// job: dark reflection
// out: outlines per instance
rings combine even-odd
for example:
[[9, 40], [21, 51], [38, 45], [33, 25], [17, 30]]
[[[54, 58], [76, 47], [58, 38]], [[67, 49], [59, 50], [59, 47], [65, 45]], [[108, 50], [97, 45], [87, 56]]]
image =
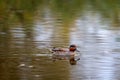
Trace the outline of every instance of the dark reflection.
[[1, 62], [0, 63], [0, 69], [1, 67], [0, 72], [1, 72], [0, 75], [1, 76], [0, 79], [5, 80], [25, 80], [27, 79], [34, 80], [38, 79], [39, 80], [39, 79], [44, 80], [52, 79], [54, 80], [56, 79], [61, 80], [66, 79], [64, 80], [69, 80], [68, 77], [69, 77], [68, 74], [69, 76], [68, 68], [65, 66], [70, 66], [66, 63], [68, 62], [61, 62], [53, 63], [52, 61], [45, 57], [30, 57], [27, 55], [28, 56], [23, 55], [25, 56], [16, 57], [10, 56], [12, 57], [8, 56], [10, 57], [4, 57], [0, 58]]
[[[99, 12], [102, 17], [104, 21], [110, 21], [110, 23], [113, 25], [111, 26], [115, 26], [119, 27], [120, 26], [119, 21], [119, 5], [120, 1], [114, 0], [116, 1], [108, 1], [110, 0], [102, 1], [104, 0], [100, 1], [94, 0], [95, 1], [90, 1], [90, 4], [93, 4], [91, 6], [93, 7], [91, 8], [95, 10], [96, 13], [96, 11]], [[108, 20], [106, 20], [106, 19], [107, 19]]]
[[[31, 0], [27, 1], [23, 0], [0, 0], [0, 80], [28, 80], [26, 79], [35, 80], [49, 80], [47, 79], [54, 80], [94, 80], [119, 80], [120, 71], [119, 70], [119, 64], [120, 40], [120, 30], [119, 15], [120, 17], [119, 7], [120, 1], [116, 0], [113, 1], [109, 0], [52, 0]], [[51, 60], [49, 56], [41, 56], [38, 54], [49, 54], [48, 48], [49, 49], [54, 46], [68, 48], [69, 45], [74, 43], [78, 45], [78, 48], [80, 48], [81, 54], [81, 59], [76, 66], [72, 66], [66, 61], [58, 61], [54, 63]]]

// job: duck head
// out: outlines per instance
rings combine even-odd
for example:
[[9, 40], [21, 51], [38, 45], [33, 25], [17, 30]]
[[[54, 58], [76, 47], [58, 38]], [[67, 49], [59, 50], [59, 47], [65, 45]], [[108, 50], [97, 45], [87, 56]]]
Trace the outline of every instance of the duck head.
[[78, 50], [77, 49], [76, 45], [72, 44], [71, 46], [70, 44], [69, 51], [75, 52], [74, 51]]

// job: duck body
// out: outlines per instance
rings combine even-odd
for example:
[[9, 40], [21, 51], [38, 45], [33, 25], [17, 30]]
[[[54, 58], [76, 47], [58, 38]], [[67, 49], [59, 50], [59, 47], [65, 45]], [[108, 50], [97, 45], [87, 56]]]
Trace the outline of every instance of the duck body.
[[52, 50], [52, 57], [53, 61], [60, 60], [69, 60], [69, 61], [71, 65], [75, 65], [77, 61], [75, 60], [75, 56], [79, 56], [76, 50], [77, 50], [76, 47], [77, 46], [71, 46], [67, 49], [63, 48], [55, 48], [55, 46]]

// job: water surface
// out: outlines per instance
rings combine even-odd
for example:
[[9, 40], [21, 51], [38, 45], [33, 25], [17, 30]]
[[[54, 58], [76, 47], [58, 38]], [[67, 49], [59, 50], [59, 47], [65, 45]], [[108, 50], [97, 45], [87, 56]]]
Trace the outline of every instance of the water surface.
[[[113, 2], [107, 1], [90, 1], [86, 0], [82, 1], [77, 0], [73, 1], [68, 1], [66, 4], [66, 0], [58, 1], [54, 0], [48, 1], [50, 0], [40, 0], [32, 1], [34, 0], [26, 1], [19, 1], [13, 0], [9, 1], [0, 1], [0, 12], [1, 10], [0, 17], [0, 79], [3, 80], [120, 80], [120, 62], [120, 41], [119, 6], [119, 1], [111, 1]], [[81, 60], [77, 61], [77, 65], [70, 65], [68, 61], [60, 61], [52, 62], [49, 50], [53, 47], [59, 47], [68, 48], [70, 44], [76, 44], [80, 52], [80, 56]]]

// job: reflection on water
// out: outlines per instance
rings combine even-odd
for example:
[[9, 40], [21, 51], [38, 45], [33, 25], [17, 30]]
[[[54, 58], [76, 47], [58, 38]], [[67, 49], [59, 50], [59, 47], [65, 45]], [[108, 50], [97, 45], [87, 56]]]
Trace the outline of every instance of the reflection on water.
[[68, 62], [59, 62], [59, 61], [55, 63], [53, 63], [50, 59], [43, 57], [37, 57], [33, 56], [31, 57], [27, 56], [23, 55], [25, 56], [15, 57], [5, 57], [1, 58], [1, 62], [2, 61], [0, 65], [1, 70], [0, 73], [1, 71], [0, 76], [1, 76], [0, 79], [3, 80], [28, 80], [26, 79], [33, 80], [46, 80], [50, 79], [54, 80], [56, 79], [61, 80], [63, 79], [68, 80], [69, 70], [68, 72], [68, 67], [65, 66], [70, 66], [66, 63]]
[[[25, 1], [17, 1], [19, 2], [13, 0], [13, 2], [9, 1], [0, 1], [0, 10], [2, 10], [0, 18], [0, 80], [57, 80], [120, 80], [120, 62], [120, 39], [119, 16], [119, 6], [117, 0], [113, 1], [111, 5], [111, 2], [107, 1], [95, 1], [93, 2], [76, 0], [72, 1], [68, 1], [68, 3], [64, 4], [64, 0], [60, 1], [60, 2], [55, 0], [49, 1], [43, 0], [36, 1], [30, 0], [29, 3]], [[60, 47], [68, 48], [69, 44], [77, 44], [79, 50], [81, 54], [81, 60], [75, 65], [70, 65], [68, 61], [60, 61], [52, 62], [51, 57], [47, 54], [49, 54], [48, 48], [49, 49], [55, 46]], [[16, 2], [16, 5], [13, 3]], [[113, 5], [118, 5], [116, 6], [112, 6]]]

